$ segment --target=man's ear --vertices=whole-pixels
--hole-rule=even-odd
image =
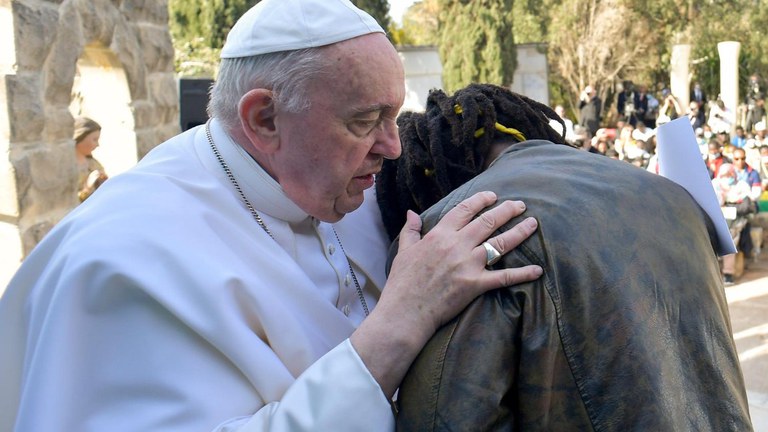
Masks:
[[[272,91],[267,89],[254,89],[245,94],[240,100],[239,109],[239,113],[244,133],[258,150],[262,152],[269,153],[277,149],[279,144],[276,121],[276,111]]]

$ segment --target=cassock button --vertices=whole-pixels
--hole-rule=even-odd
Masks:
[[[342,310],[345,316],[349,316],[350,312],[350,307],[348,304],[344,306]]]
[[[335,245],[331,244],[328,245],[328,250],[329,254],[333,255],[335,251],[336,250]]]
[[[344,282],[345,286],[349,287],[352,281],[352,279],[351,274],[347,273],[347,274],[345,277]]]

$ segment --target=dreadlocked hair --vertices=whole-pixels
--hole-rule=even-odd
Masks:
[[[425,113],[404,112],[396,119],[403,148],[401,157],[396,160],[385,160],[381,171],[376,178],[377,198],[386,230],[391,240],[398,235],[406,220],[406,209],[421,213],[455,189],[474,177],[483,170],[484,158],[492,144],[501,138],[515,140],[513,136],[497,130],[497,124],[518,130],[526,140],[542,139],[561,144],[566,144],[563,138],[565,126],[561,118],[548,106],[498,86],[487,84],[472,84],[450,96],[438,89],[429,92]],[[550,118],[558,121],[562,127],[562,134],[555,131],[549,124]]]

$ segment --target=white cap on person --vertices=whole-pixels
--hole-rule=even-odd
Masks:
[[[282,51],[319,47],[373,33],[386,33],[375,19],[355,6],[348,0],[262,0],[239,19],[230,31],[221,52],[221,58],[237,58]]]

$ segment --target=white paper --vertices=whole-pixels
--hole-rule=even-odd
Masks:
[[[708,172],[704,163],[691,126],[687,116],[683,116],[658,127],[657,132],[657,150],[659,165],[659,174],[677,183],[686,189],[710,217],[715,227],[718,240],[718,255],[724,255],[736,253],[736,248],[713,188]]]

